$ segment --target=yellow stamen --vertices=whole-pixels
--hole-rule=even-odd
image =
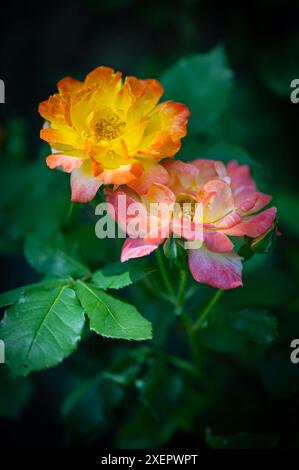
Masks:
[[[92,124],[93,131],[96,142],[105,141],[110,141],[116,139],[119,135],[123,133],[125,126],[125,122],[122,121],[115,113],[111,113],[101,117],[95,117]]]
[[[185,194],[182,194],[177,196],[176,200],[177,206],[176,204],[175,215],[182,218],[186,220],[192,221],[194,217],[195,211],[195,205],[196,201],[191,197]]]

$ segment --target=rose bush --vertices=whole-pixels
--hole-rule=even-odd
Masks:
[[[40,104],[39,111],[45,121],[41,133],[43,144],[39,163],[27,165],[13,159],[7,149],[6,170],[2,176],[3,185],[19,175],[3,200],[7,213],[17,203],[3,232],[5,241],[17,240],[24,248],[25,259],[37,274],[27,284],[0,295],[0,306],[7,308],[0,322],[0,338],[5,341],[6,365],[2,379],[7,386],[0,390],[1,402],[8,403],[16,379],[23,385],[25,397],[20,394],[19,410],[28,401],[31,373],[55,367],[68,359],[48,376],[57,407],[72,443],[93,435],[94,430],[102,438],[108,430],[119,447],[156,447],[168,442],[176,432],[203,436],[211,447],[220,441],[209,430],[222,403],[221,417],[227,418],[239,403],[243,414],[244,395],[257,383],[255,394],[260,394],[260,358],[265,356],[268,343],[274,346],[278,335],[276,307],[292,296],[292,283],[275,271],[276,256],[255,256],[269,251],[276,235],[276,207],[268,207],[271,197],[257,189],[265,184],[261,169],[243,149],[225,142],[227,135],[218,135],[233,76],[226,63],[224,50],[217,48],[211,52],[180,60],[161,77],[168,100],[159,104],[163,89],[157,80],[128,77],[123,81],[119,72],[107,67],[98,67],[82,81],[66,78],[58,82],[58,93]],[[95,229],[98,204],[105,202],[114,220],[108,219],[115,232],[115,221],[124,232],[125,241],[95,238]],[[53,172],[54,167],[72,175],[70,197],[68,175]],[[248,361],[248,380],[242,382],[239,377],[245,373]]]

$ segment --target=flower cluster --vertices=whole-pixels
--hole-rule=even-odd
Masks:
[[[263,236],[273,226],[276,216],[276,207],[260,211],[271,201],[271,196],[261,193],[251,177],[249,167],[232,161],[225,165],[219,161],[195,159],[191,163],[170,159],[180,149],[181,138],[185,136],[189,110],[185,105],[169,101],[157,104],[164,90],[156,80],[140,80],[128,76],[123,83],[120,73],[105,67],[99,67],[89,74],[83,82],[67,78],[58,83],[59,92],[40,104],[39,112],[47,120],[41,132],[41,138],[50,143],[53,153],[46,158],[49,168],[58,168],[71,173],[72,201],[87,202],[93,198],[101,184],[114,184],[113,189],[109,188],[105,190],[107,200],[115,210],[116,219],[128,235],[123,246],[121,260],[125,261],[150,254],[166,241],[170,235],[189,241],[200,239],[200,245],[191,245],[187,252],[189,268],[195,280],[222,289],[231,289],[242,285],[242,259],[234,250],[234,238],[247,236],[254,239]],[[129,215],[127,210],[119,214],[119,199],[125,196],[128,204],[137,202],[144,210],[137,215]],[[132,220],[143,228],[143,237],[134,237]],[[150,206],[165,205],[171,217],[165,216],[165,212],[157,210],[153,212]],[[198,204],[201,210],[198,218],[197,210]]]

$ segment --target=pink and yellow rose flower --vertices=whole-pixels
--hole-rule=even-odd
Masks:
[[[234,160],[225,165],[221,162],[203,159],[197,159],[189,163],[177,160],[167,160],[154,170],[150,169],[144,172],[141,177],[125,187],[120,187],[116,190],[106,189],[107,200],[113,207],[118,222],[128,235],[122,249],[121,260],[123,261],[148,255],[159,247],[171,233],[177,233],[180,229],[184,239],[195,240],[198,233],[202,238],[201,247],[187,250],[189,268],[196,281],[222,289],[231,289],[242,285],[242,259],[234,250],[234,241],[229,237],[260,237],[269,230],[276,218],[276,207],[271,207],[262,211],[272,198],[258,190],[247,165],[240,165]],[[132,237],[130,222],[134,221],[134,215],[127,212],[117,213],[120,196],[125,196],[128,206],[133,202],[141,205],[143,209],[135,221],[144,228],[144,236],[137,238]],[[171,219],[158,213],[153,215],[150,211],[150,204],[162,202],[168,206],[170,211],[176,210]],[[202,204],[202,217],[200,222],[193,219],[195,204]],[[183,208],[177,212],[177,204]],[[152,233],[148,227],[154,227]],[[186,212],[184,204],[188,203]]]
[[[67,77],[58,82],[58,92],[39,105],[39,112],[46,122],[40,133],[41,138],[50,144],[52,152],[47,158],[47,164],[51,169],[58,168],[71,174],[72,201],[87,202],[93,198],[102,183],[120,185],[134,183],[147,170],[159,173],[158,162],[165,157],[172,157],[180,149],[182,137],[186,136],[186,127],[190,112],[185,105],[169,101],[158,103],[163,93],[163,88],[157,80],[152,79],[140,80],[134,77],[127,77],[123,82],[122,74],[108,67],[98,67],[86,76],[85,80],[81,81]]]

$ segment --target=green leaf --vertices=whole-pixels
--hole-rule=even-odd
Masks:
[[[176,241],[177,240],[172,237],[171,237],[166,240],[167,241],[163,244],[163,248],[164,254],[168,259],[172,260],[176,260],[178,255],[178,249]]]
[[[270,434],[256,434],[244,432],[232,435],[218,436],[212,434],[210,429],[206,429],[206,440],[209,445],[214,449],[270,449],[274,447],[278,441],[278,436]]]
[[[6,147],[5,151],[14,165],[24,160],[28,139],[28,123],[24,120],[20,118],[16,117],[8,121],[6,130],[8,137],[6,143]]]
[[[26,286],[22,286],[23,287],[16,288],[12,290],[5,292],[0,295],[0,308],[14,304],[25,291],[26,290]],[[29,288],[35,284],[32,284],[27,286]]]
[[[276,238],[277,225],[277,221],[275,221],[267,232],[255,238],[251,238],[246,236],[244,238],[244,244],[239,248],[238,253],[245,260],[251,259],[254,253],[261,254],[268,254],[273,248]]]
[[[120,402],[124,396],[124,388],[100,374],[90,379],[82,379],[80,386],[68,395],[62,405],[61,412],[66,424],[68,434],[72,437],[82,437],[100,428],[102,432],[105,430],[106,421],[110,418],[113,411]]]
[[[6,311],[4,318],[0,325],[0,338],[5,341],[7,363],[15,376],[26,375],[33,371],[45,369],[56,365],[75,350],[80,339],[84,321],[84,313],[76,298],[76,294],[71,288],[61,287],[48,291],[33,290],[20,297],[17,303]]]
[[[41,237],[34,235],[29,235],[26,240],[25,247],[25,255],[27,260],[31,266],[41,273],[58,277],[63,276],[68,276],[80,277],[88,273],[88,269],[78,258],[75,245],[68,244],[60,234],[55,237],[52,237],[51,240],[47,240]]]
[[[248,152],[241,147],[236,145],[233,145],[222,140],[216,143],[203,144],[200,138],[188,135],[184,141],[184,144],[180,153],[180,158],[187,162],[199,158],[204,158],[208,159],[219,160],[226,164],[232,160],[237,160],[239,164],[243,164],[250,165],[251,167],[260,165],[250,156]]]
[[[21,295],[30,290],[46,290],[51,289],[65,285],[68,285],[72,280],[72,278],[68,278],[60,279],[55,279],[45,280],[40,282],[27,285],[13,289],[4,293],[0,294],[0,308],[7,306],[12,305],[18,300]]]
[[[117,446],[123,448],[156,448],[166,443],[174,433],[178,426],[176,418],[176,414],[180,408],[183,397],[183,381],[181,376],[178,372],[167,366],[163,360],[159,359],[158,361],[154,361],[150,370],[140,379],[136,381],[136,386],[139,392],[139,399],[135,406],[129,411],[129,415],[123,426],[119,430],[117,438]]]
[[[28,233],[38,233],[47,236],[55,234],[65,219],[69,204],[69,175],[51,170],[46,166],[45,157],[49,151],[48,145],[44,145],[42,153],[37,160],[34,165],[29,160],[16,163],[8,153],[1,169],[0,182],[2,193],[0,204],[2,215],[0,219],[1,234],[0,241],[0,249],[8,250],[13,252],[25,238]],[[25,148],[22,153],[26,152]]]
[[[265,254],[270,253],[273,248],[274,243],[276,238],[276,232],[277,228],[275,223],[272,228],[269,229],[266,233],[261,236],[257,237],[253,239],[250,246],[251,250],[255,253],[261,254]]]
[[[199,337],[202,344],[211,350],[223,353],[238,351],[244,347],[245,341],[244,335],[240,332],[233,329],[229,321],[228,312],[223,309],[215,309],[209,320],[208,326],[200,331]]]
[[[0,369],[0,417],[4,418],[13,419],[18,418],[24,408],[27,404],[30,398],[32,390],[32,387],[29,379],[20,378],[16,379],[12,379],[9,375],[6,367],[1,366]]]
[[[246,242],[239,248],[238,253],[243,259],[243,261],[247,261],[251,259],[252,258],[254,253],[252,251],[250,247],[250,245],[245,238],[244,241]]]
[[[277,321],[275,317],[271,315],[269,315],[267,311],[263,310],[244,309],[239,311],[230,313],[230,324],[236,329],[243,332],[250,339],[256,341],[260,343],[269,343],[275,340],[278,336],[277,325]]]
[[[255,341],[259,343],[267,344],[272,342],[277,339],[278,335],[276,318],[264,310],[250,309],[241,309],[237,311],[233,311],[229,309],[222,308],[214,311],[208,327],[201,331],[200,336],[201,342],[210,349],[220,352],[234,352],[243,348],[247,340]]]
[[[223,161],[221,162],[227,163],[232,160],[237,160],[239,164],[244,164],[254,166],[258,165],[252,158],[247,151],[242,148],[238,146],[227,143],[223,141],[213,145],[202,149],[199,156],[203,158],[208,158]]]
[[[102,366],[98,356],[95,365],[97,373],[90,376],[86,376],[86,368],[72,368],[70,376],[67,376],[70,369],[64,370],[63,385],[64,396],[61,410],[69,437],[73,438],[84,437],[92,438],[97,437],[106,433],[111,424],[115,426],[114,422],[118,415],[115,410],[123,398],[127,389],[133,384],[140,372],[144,370],[145,364],[150,353],[150,349],[139,345],[133,350],[129,344],[122,341],[121,348],[113,348],[112,355],[109,353],[109,365],[104,357],[105,369],[100,372]],[[90,360],[88,367],[90,370]]]
[[[133,340],[147,340],[152,338],[152,328],[150,322],[143,318],[136,308],[109,295],[95,286],[89,285],[79,280],[75,288],[81,303],[90,321],[90,329],[103,336],[113,338]]]
[[[272,48],[268,48],[259,58],[260,73],[261,77],[268,89],[279,96],[284,97],[289,100],[292,89],[290,85],[293,79],[298,78],[299,74],[298,49],[299,45],[299,40],[298,36],[292,36],[291,34],[286,36],[289,39],[279,38],[278,42],[274,44]]]
[[[262,269],[250,272],[244,276],[244,285],[242,289],[240,289],[237,296],[233,291],[228,291],[223,298],[223,304],[228,306],[233,310],[243,309],[244,307],[263,308],[285,306],[296,292],[295,280],[285,272],[274,267],[270,269]]]
[[[181,59],[163,74],[161,79],[162,83],[165,88],[166,98],[174,101],[181,102],[187,105],[191,112],[188,128],[189,133],[196,134],[204,131],[219,118],[227,103],[232,87],[233,75],[227,64],[225,52],[222,47],[217,47],[207,53],[197,54],[187,57]]]
[[[137,261],[133,260],[124,263],[118,262],[109,265],[95,272],[92,277],[93,282],[99,287],[103,289],[119,289],[127,286],[140,280],[146,276],[150,274],[155,270],[147,261],[141,260]]]
[[[163,245],[163,250],[165,257],[174,262],[174,263],[179,269],[184,270],[188,270],[188,267],[186,251],[183,245],[185,245],[184,244],[183,240],[170,237],[166,241]]]
[[[181,374],[167,366],[164,361],[161,360],[156,362],[147,375],[144,380],[139,381],[137,385],[140,392],[140,399],[153,414],[155,418],[160,419],[166,418],[169,412],[177,402],[182,390],[183,386]]]
[[[297,192],[288,190],[281,190],[277,192],[276,202],[278,207],[279,221],[293,234],[299,238],[299,219],[296,215],[299,210],[299,198]]]
[[[260,378],[264,386],[269,400],[273,403],[283,402],[288,403],[288,398],[292,404],[293,399],[299,393],[298,368],[298,364],[291,363],[290,354],[294,349],[290,347],[290,343],[294,336],[292,333],[287,336],[287,342],[278,347],[267,350],[267,354],[260,358],[259,364],[260,372]],[[293,330],[298,331],[297,325],[293,323]],[[292,405],[297,407],[296,416],[298,412],[298,406],[296,402]],[[293,414],[290,407],[289,416]]]

